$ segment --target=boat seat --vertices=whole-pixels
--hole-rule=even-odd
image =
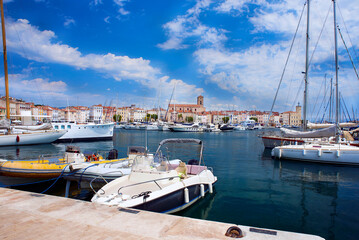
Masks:
[[[194,165],[187,165],[187,174],[196,175],[205,170],[207,170],[207,167],[206,166]]]

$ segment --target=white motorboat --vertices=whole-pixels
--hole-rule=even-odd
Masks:
[[[67,130],[67,133],[58,139],[58,142],[89,141],[104,140],[108,140],[112,139],[113,135],[114,123],[106,123],[100,124],[90,123],[82,124],[74,122],[53,122],[52,125],[55,130]]]
[[[201,165],[202,161],[203,145],[201,140],[195,139],[165,139],[160,144],[154,156],[140,156],[135,159],[130,175],[119,178],[107,184],[98,191],[93,197],[91,201],[97,203],[113,206],[126,207],[165,213],[171,213],[179,211],[191,205],[204,196],[208,192],[213,193],[213,184],[218,180],[206,166]],[[163,145],[168,143],[172,144],[191,143],[195,143],[201,146],[199,161],[191,160],[186,163],[178,159],[170,161],[164,160],[160,150]],[[154,165],[156,158],[162,159],[159,166]]]
[[[246,127],[242,125],[237,125],[239,126],[235,126],[234,129],[236,131],[242,131],[246,130]]]
[[[146,130],[149,131],[158,131],[159,130],[158,125],[154,124],[150,124],[146,126]]]
[[[202,132],[203,130],[199,125],[198,123],[195,123],[189,126],[183,125],[176,125],[169,128],[171,130],[169,131],[178,132]]]
[[[213,124],[210,124],[208,125],[204,127],[203,126],[203,131],[206,132],[220,132],[222,131],[218,128],[219,127]]]
[[[124,129],[129,130],[139,130],[140,129],[140,125],[136,123],[129,123],[131,124],[126,124],[124,127]]]
[[[101,164],[97,164],[93,162],[88,162],[74,163],[69,166],[70,167],[65,169],[63,178],[69,181],[74,181],[78,182],[81,186],[81,188],[87,188],[98,189],[100,188],[109,182],[122,176],[127,175],[131,172],[131,167],[135,158],[138,156],[145,155],[146,151],[145,147],[133,146],[128,148],[128,157],[126,158],[118,159],[118,154],[117,149],[112,149],[105,157],[106,153],[98,153],[103,156],[108,160],[117,159],[118,161]]]

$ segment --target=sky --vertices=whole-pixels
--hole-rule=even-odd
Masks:
[[[4,0],[9,72],[10,95],[24,100],[56,107],[77,105],[90,106],[94,104],[127,106],[131,104],[145,108],[160,106],[166,108],[172,93],[175,103],[196,103],[196,97],[203,94],[205,107],[209,110],[270,110],[283,72],[283,79],[273,111],[295,110],[297,104],[303,104],[303,75],[305,63],[305,39],[307,14],[304,0],[181,0],[93,0],[89,1],[21,0]],[[309,55],[311,59],[308,79],[309,85],[308,96],[309,115],[316,116],[327,106],[331,79],[335,80],[332,0],[314,0],[310,2]],[[337,0],[337,22],[356,68],[359,68],[359,3],[351,0]],[[355,112],[359,102],[359,82],[340,36],[338,34],[339,72],[339,88],[348,109]],[[4,95],[4,72],[1,68],[0,94]],[[298,25],[298,29],[286,69],[285,64]]]

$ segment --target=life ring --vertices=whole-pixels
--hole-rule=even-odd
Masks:
[[[17,134],[16,141],[16,142],[20,142],[20,138]]]

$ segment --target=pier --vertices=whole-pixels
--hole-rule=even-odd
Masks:
[[[311,235],[264,229],[225,223],[196,219],[164,214],[98,205],[90,202],[22,191],[4,188],[0,188],[0,234],[3,239],[35,239],[39,240],[58,239],[168,239],[233,239],[224,235],[229,228],[234,226],[239,227],[243,235],[242,239],[285,239],[318,240],[323,238]]]

